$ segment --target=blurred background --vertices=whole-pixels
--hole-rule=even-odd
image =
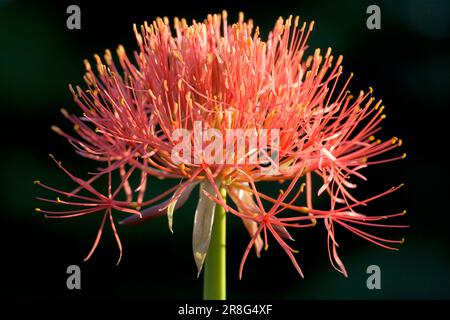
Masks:
[[[450,4],[447,0],[351,1],[300,0],[263,2],[259,1],[187,1],[180,3],[169,1],[129,1],[116,3],[111,1],[42,1],[36,2],[0,0],[0,98],[2,138],[0,164],[0,297],[10,299],[50,298],[55,299],[88,298],[201,299],[202,279],[197,279],[191,246],[192,226],[196,195],[175,215],[173,235],[169,232],[165,218],[134,227],[118,227],[125,250],[120,266],[115,266],[118,253],[111,230],[106,228],[100,244],[92,259],[86,263],[82,262],[96,235],[101,218],[97,216],[66,220],[47,220],[33,210],[40,205],[34,198],[44,192],[31,183],[35,178],[64,189],[69,182],[47,156],[50,151],[75,173],[81,175],[94,168],[94,164],[79,158],[68,143],[50,130],[51,124],[70,128],[58,111],[61,107],[77,112],[68,87],[69,83],[82,85],[83,59],[123,44],[130,54],[136,47],[131,25],[163,16],[202,20],[209,14],[228,10],[230,21],[235,21],[240,10],[255,21],[265,38],[279,16],[299,15],[302,20],[316,20],[316,25],[309,42],[311,49],[332,47],[335,54],[344,54],[344,71],[356,73],[350,89],[356,92],[372,85],[376,96],[383,99],[388,117],[384,123],[384,139],[396,135],[403,138],[407,160],[366,170],[369,181],[361,186],[362,194],[372,195],[405,181],[406,188],[370,205],[369,212],[394,213],[407,208],[408,214],[397,222],[411,224],[408,230],[381,231],[383,235],[396,238],[406,237],[406,242],[399,252],[386,251],[345,232],[338,232],[341,246],[340,253],[349,273],[348,280],[332,269],[327,257],[325,233],[314,229],[294,233],[295,247],[300,249],[299,262],[305,274],[305,279],[300,278],[284,253],[275,243],[258,260],[252,254],[247,262],[243,280],[238,280],[239,263],[249,239],[243,224],[232,216],[228,220],[228,298],[235,299],[450,299],[449,174],[447,152],[450,58],[449,54],[450,22],[448,18]],[[82,290],[69,291],[66,287],[66,267],[76,263],[82,268]],[[367,290],[366,267],[373,264],[380,265],[382,290]],[[381,7],[381,30],[368,30],[366,9],[371,3]],[[72,3],[81,7],[81,30],[68,30],[66,9]],[[164,189],[168,182],[150,181],[150,188],[157,191]]]

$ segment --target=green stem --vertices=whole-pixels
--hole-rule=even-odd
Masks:
[[[203,300],[226,300],[226,213],[223,207],[217,204],[216,206],[211,238],[209,247],[204,266],[204,277]],[[222,186],[220,189],[223,200],[226,199],[226,190]]]

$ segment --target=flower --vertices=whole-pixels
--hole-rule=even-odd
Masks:
[[[139,46],[132,63],[121,45],[116,49],[120,69],[107,49],[103,60],[95,54],[97,74],[93,71],[89,62],[85,60],[87,90],[70,88],[76,103],[84,114],[80,117],[62,110],[63,114],[74,126],[75,136],[55,127],[51,128],[69,141],[80,155],[104,164],[87,182],[75,177],[60,166],[79,187],[73,192],[65,192],[42,185],[63,195],[86,201],[77,203],[57,200],[60,204],[81,206],[85,209],[56,214],[67,217],[106,211],[97,239],[88,259],[97,245],[106,217],[110,220],[120,246],[112,215],[113,210],[132,214],[120,223],[131,225],[164,215],[168,217],[169,230],[173,231],[174,212],[183,205],[198,184],[200,190],[198,203],[194,218],[193,243],[194,258],[200,274],[209,247],[216,205],[222,205],[228,213],[241,219],[251,238],[241,264],[240,276],[250,249],[254,247],[258,257],[268,242],[268,233],[273,236],[290,258],[298,272],[302,272],[294,256],[295,251],[287,242],[293,239],[287,228],[313,227],[322,219],[328,234],[328,248],[333,266],[346,276],[346,270],[338,255],[334,229],[337,224],[367,240],[386,248],[402,241],[383,239],[352,226],[380,226],[379,220],[400,215],[368,216],[355,212],[355,208],[398,189],[393,189],[366,200],[358,200],[350,192],[358,186],[352,179],[367,180],[361,172],[366,167],[404,158],[405,154],[381,158],[377,157],[403,145],[397,137],[382,141],[375,137],[385,116],[381,100],[376,101],[370,88],[354,96],[347,90],[352,74],[343,81],[342,56],[334,57],[329,47],[324,54],[318,49],[306,57],[308,38],[315,23],[300,23],[299,18],[278,19],[266,42],[262,40],[252,20],[245,21],[242,12],[237,23],[228,26],[226,11],[219,15],[209,15],[204,22],[193,22],[190,26],[186,21],[175,18],[173,31],[166,17],[133,29]],[[145,201],[148,179],[174,179],[180,183],[151,199]],[[274,198],[260,192],[255,184],[264,181],[290,181],[287,189]],[[312,201],[314,192],[328,194],[331,204],[328,210],[317,209]],[[93,181],[105,175],[109,176],[108,195],[104,196],[92,187]],[[121,178],[119,187],[112,193],[111,176],[116,171]],[[294,204],[302,193],[306,193],[306,205]],[[83,190],[92,193],[96,198],[81,197],[78,193]],[[321,185],[313,187],[313,175],[321,178]],[[132,188],[132,175],[139,175],[139,183]],[[125,194],[125,200],[114,200],[119,193]],[[220,189],[225,189],[230,201],[222,195]],[[262,201],[272,204],[268,211]]]
[[[34,209],[38,212],[44,213],[46,218],[70,218],[99,213],[103,213],[102,222],[93,246],[85,259],[85,261],[91,257],[97,246],[101,237],[106,220],[108,218],[115,236],[120,253],[117,265],[120,261],[122,256],[122,245],[115,226],[112,210],[116,210],[125,213],[141,216],[140,212],[130,207],[128,202],[119,201],[115,199],[118,194],[123,188],[127,178],[130,176],[134,168],[130,169],[126,174],[125,177],[114,191],[112,189],[111,172],[108,173],[108,181],[107,196],[96,190],[91,184],[94,180],[85,181],[73,175],[57,161],[51,153],[50,156],[61,169],[75,182],[83,189],[90,193],[90,196],[79,195],[79,190],[74,190],[69,192],[53,188],[42,183],[38,179],[34,183],[44,188],[66,197],[76,199],[76,201],[62,200],[58,197],[54,200],[46,198],[38,197],[41,201],[66,205],[77,209],[62,211],[55,211],[43,210],[39,208]]]

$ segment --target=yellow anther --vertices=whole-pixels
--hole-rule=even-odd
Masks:
[[[91,71],[91,66],[88,60],[86,59],[83,60],[86,70],[89,71],[87,72]]]
[[[131,203],[133,204],[131,204],[134,209],[136,209],[138,207],[138,203],[135,201],[133,202]]]
[[[105,50],[104,58],[106,62],[107,65],[111,65],[112,63],[112,55],[110,50],[108,49]]]
[[[380,118],[383,119],[387,118],[386,117],[385,113],[384,115],[383,113]]]
[[[63,115],[64,117],[68,118],[69,116],[68,112],[63,108],[61,108],[60,111]]]
[[[117,55],[121,58],[125,56],[125,50],[123,46],[124,45],[119,45],[116,50]]]
[[[402,157],[400,158],[405,159],[407,157],[407,153],[403,153]]]
[[[244,13],[243,12],[239,12],[239,16],[238,19],[239,23],[243,23],[244,21]]]
[[[98,54],[94,54],[94,58],[96,61],[97,65],[102,65],[101,59],[99,55]]]
[[[34,179],[33,184],[39,185],[40,183],[40,181],[39,180],[35,180]]]
[[[394,144],[399,140],[397,137],[393,137],[395,138],[392,138],[391,143]]]
[[[35,208],[36,213],[37,212],[40,212],[42,210],[39,208]]]
[[[398,142],[398,146],[401,146],[403,142],[402,143],[402,139],[399,139]]]
[[[231,185],[233,181],[231,177],[229,176],[222,182],[226,185]]]
[[[182,62],[183,60],[182,55],[178,52],[180,51],[174,50],[172,50],[172,54],[174,58],[178,61]]]
[[[151,98],[155,100],[156,100],[156,97],[152,91],[152,90],[149,89],[148,92]]]
[[[373,135],[369,137],[369,141],[374,141],[375,139],[375,135],[374,137]]]
[[[51,130],[55,132],[60,135],[61,133],[62,135],[62,132],[60,128],[56,126],[52,125],[54,126],[51,126]]]
[[[186,167],[184,163],[182,163],[180,164],[179,165],[180,170],[183,174],[187,175],[187,171],[186,173],[185,169],[186,171]]]

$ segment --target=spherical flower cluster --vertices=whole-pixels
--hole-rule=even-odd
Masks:
[[[400,186],[360,201],[352,194],[357,185],[354,180],[366,180],[362,168],[403,158],[404,154],[380,157],[402,145],[396,137],[383,141],[375,138],[385,117],[381,103],[373,98],[371,88],[353,96],[347,89],[352,74],[343,80],[342,56],[333,57],[330,47],[324,52],[316,48],[309,57],[306,43],[315,23],[300,23],[299,18],[278,19],[266,42],[260,38],[259,30],[241,14],[237,23],[228,26],[227,14],[209,15],[204,22],[194,22],[190,25],[184,20],[175,19],[172,30],[166,17],[138,28],[134,26],[138,49],[131,60],[121,45],[117,50],[117,60],[108,49],[103,58],[95,55],[96,68],[86,61],[85,89],[69,87],[82,114],[78,116],[62,110],[63,115],[73,124],[74,133],[70,134],[57,127],[51,129],[67,139],[79,155],[97,162],[100,168],[87,179],[77,178],[56,160],[57,165],[78,185],[74,191],[64,191],[36,181],[41,186],[57,193],[65,199],[39,199],[71,207],[63,211],[38,210],[50,218],[66,218],[97,214],[102,217],[100,229],[87,259],[91,256],[98,244],[106,222],[110,222],[122,255],[122,248],[114,220],[116,213],[129,214],[120,224],[131,225],[166,215],[172,231],[174,212],[184,204],[195,187],[199,186],[199,199],[194,218],[193,239],[194,260],[200,273],[210,244],[215,206],[222,205],[227,213],[241,219],[251,238],[242,260],[240,275],[249,252],[253,247],[259,257],[263,247],[267,247],[270,235],[280,244],[300,274],[301,270],[295,256],[296,251],[288,243],[292,238],[289,229],[305,228],[323,224],[328,235],[327,244],[331,263],[341,274],[348,274],[338,254],[335,228],[339,226],[381,247],[392,249],[404,240],[385,239],[365,231],[366,227],[406,227],[401,225],[383,224],[385,219],[400,216],[403,212],[386,215],[366,215],[357,211],[359,207],[397,190]],[[178,180],[177,184],[153,198],[146,199],[153,178]],[[285,182],[287,186],[275,197],[262,193],[257,184],[264,181]],[[330,199],[329,209],[316,209],[313,199],[317,195]],[[109,181],[105,193],[94,187],[94,182],[103,176]],[[297,200],[303,194],[306,203],[300,205]],[[119,177],[117,185],[113,176]]]

